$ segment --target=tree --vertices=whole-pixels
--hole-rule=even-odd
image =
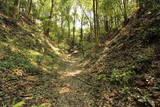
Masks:
[[[30,15],[32,8],[32,0],[28,0],[28,6],[29,4],[28,9],[28,15]]]
[[[53,12],[54,4],[54,0],[51,0],[51,5],[50,14],[48,18],[48,24],[47,25],[49,26],[46,26],[47,28],[45,32],[43,33],[47,36],[49,36],[51,24],[52,20]]]
[[[71,19],[70,12],[71,8],[70,4],[67,4],[66,7],[66,12],[65,17],[67,22],[68,34],[68,40],[69,40],[71,36],[70,37],[71,33],[71,25],[70,27],[71,23]]]
[[[96,44],[96,48],[99,47],[99,25],[98,12],[98,1],[97,0],[93,0],[93,8],[94,22],[94,33]]]
[[[75,44],[75,38],[76,26],[76,19],[77,11],[75,7],[74,6],[73,19],[73,41],[72,39],[73,43],[73,47]]]
[[[20,0],[14,0],[14,10],[13,15],[15,16],[19,14],[20,2]]]
[[[126,17],[128,16],[127,13],[127,8],[128,0],[122,0],[123,7],[123,11],[124,23],[126,26],[128,18]]]

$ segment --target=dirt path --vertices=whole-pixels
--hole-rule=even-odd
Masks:
[[[64,57],[67,62],[67,66],[65,67],[64,71],[60,71],[59,74],[60,74],[60,78],[58,80],[58,92],[59,94],[55,102],[57,102],[53,105],[56,107],[95,107],[94,104],[94,102],[89,93],[91,92],[89,91],[92,87],[86,84],[82,81],[83,77],[83,73],[85,72],[83,69],[83,68],[80,63],[80,59],[72,56],[66,56]]]

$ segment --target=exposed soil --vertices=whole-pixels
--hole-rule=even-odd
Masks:
[[[57,90],[59,94],[55,102],[54,106],[57,107],[94,107],[94,101],[90,93],[90,88],[91,90],[92,86],[87,84],[84,79],[85,79],[84,75],[86,72],[83,68],[80,62],[80,58],[78,58],[74,56],[65,55],[64,57],[67,62],[68,62],[66,67],[63,71],[59,72],[60,76],[57,81],[58,81],[58,87],[57,85],[58,90]]]

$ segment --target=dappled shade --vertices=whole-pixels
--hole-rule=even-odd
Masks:
[[[160,22],[160,0],[0,0],[0,107],[83,107],[160,107]]]

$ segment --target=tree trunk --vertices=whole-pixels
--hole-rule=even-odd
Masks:
[[[75,28],[76,20],[76,14],[77,10],[75,8],[74,10],[74,14],[73,19],[74,17],[73,22],[73,47],[75,44],[75,36],[76,26]]]
[[[122,0],[123,8],[123,14],[124,20],[124,24],[125,26],[128,22],[128,20],[127,15],[128,17],[127,12],[127,6],[128,0]]]
[[[63,11],[61,14],[61,36],[62,38],[60,39],[63,39],[64,31],[64,22],[63,15]]]
[[[106,33],[109,32],[109,21],[107,20],[104,21],[105,31]]]
[[[28,14],[29,15],[30,15],[32,8],[32,0],[29,0],[28,4],[29,2]]]
[[[19,15],[19,12],[20,0],[15,0],[14,3],[14,9],[13,16],[15,16]]]
[[[46,25],[47,28],[45,32],[43,33],[47,36],[49,36],[50,30],[52,19],[53,13],[54,1],[54,0],[51,1],[51,6],[50,15],[48,19],[49,19],[47,26],[48,25],[47,27]]]
[[[83,43],[83,24],[84,16],[82,15],[81,19],[81,23],[80,36],[80,41],[79,45],[80,43],[80,48],[83,55],[84,58],[84,56]]]
[[[100,31],[99,18],[98,12],[99,4],[98,0],[96,0],[96,17],[97,29],[97,47],[99,47],[99,39]]]
[[[98,1],[97,0],[93,0],[93,7],[94,21],[94,33],[96,45],[95,44],[96,48],[96,50],[99,46],[99,34],[98,36],[99,32],[98,29],[99,31],[98,25],[99,27],[98,20]]]
[[[75,26],[75,20],[74,18],[73,25],[73,45],[75,45],[75,29],[76,31]]]
[[[70,21],[68,17],[67,21],[68,27],[68,40],[70,37]]]
[[[82,44],[83,38],[83,15],[81,19],[81,23],[80,36],[80,44]]]

